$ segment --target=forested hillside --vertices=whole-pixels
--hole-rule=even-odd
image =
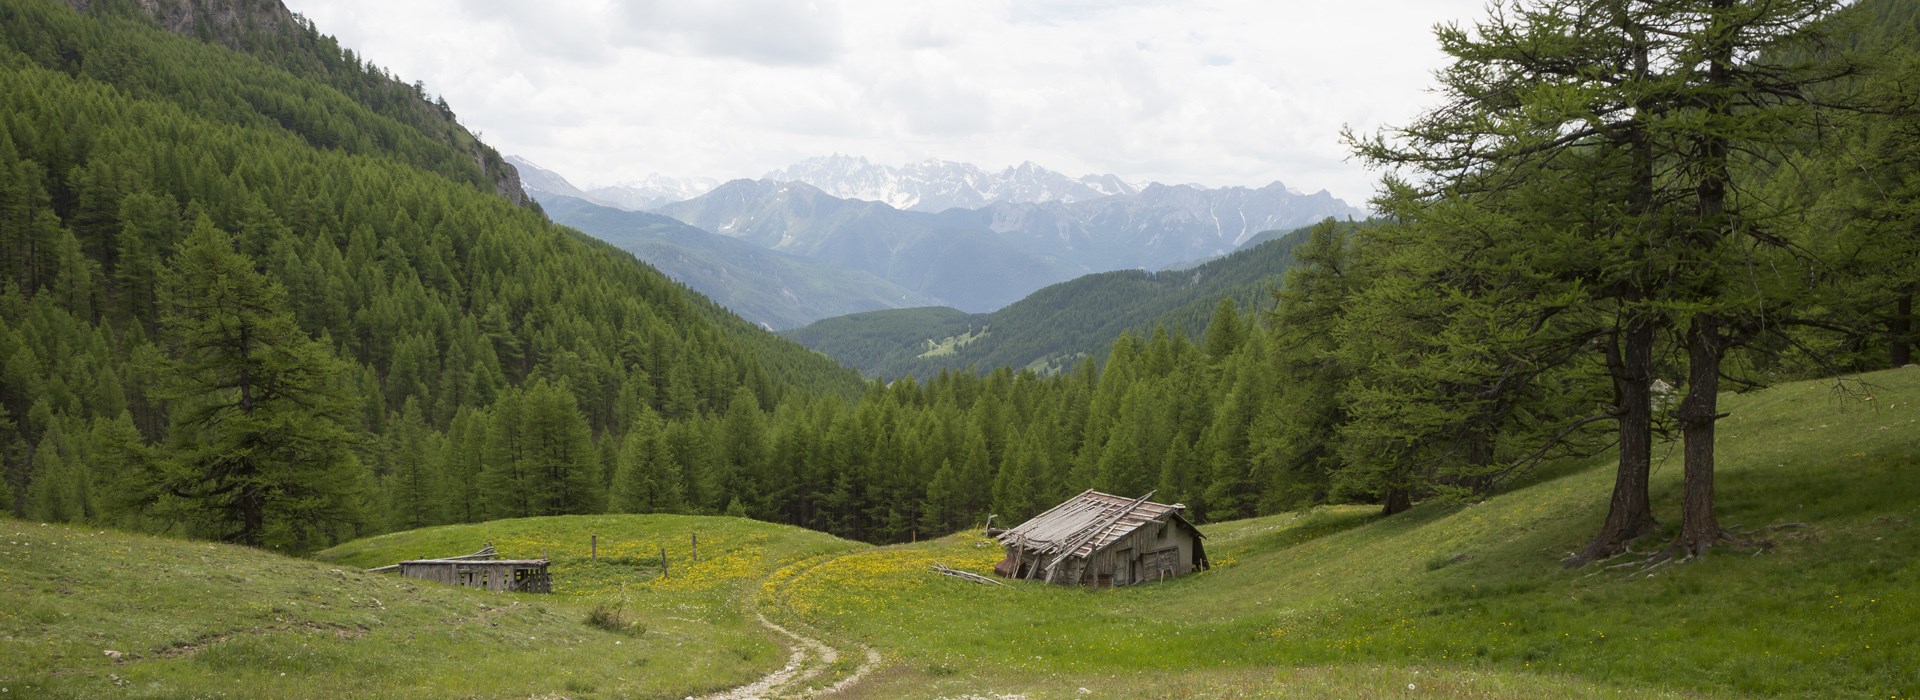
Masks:
[[[852,395],[857,378],[814,354],[759,331],[611,247],[548,223],[540,213],[496,195],[503,177],[458,140],[451,118],[415,113],[416,102],[395,97],[384,71],[365,66],[302,23],[193,25],[249,49],[249,54],[168,33],[127,4],[98,1],[83,12],[45,0],[5,0],[0,9],[0,306],[0,455],[5,455],[5,503],[23,517],[168,529],[258,545],[302,549],[343,537],[449,519],[596,511],[603,508],[613,444],[641,413],[689,419],[738,404],[773,406],[788,395]],[[194,16],[250,16],[253,3],[187,2]]]
[[[1713,508],[1713,452],[1722,391],[1909,363],[1913,341],[1920,113],[1909,89],[1920,65],[1883,27],[1912,25],[1914,2],[1870,2],[1846,13],[1829,3],[1555,3],[1440,36],[1457,66],[1442,74],[1445,106],[1400,129],[1350,139],[1359,156],[1388,170],[1383,223],[1324,225],[1188,271],[1114,274],[1055,289],[990,324],[923,309],[911,314],[968,331],[918,339],[952,355],[919,377],[859,386],[853,373],[751,327],[606,245],[577,236],[506,200],[455,149],[339,92],[260,60],[124,18],[78,14],[50,2],[3,0],[7,31],[0,57],[0,277],[0,440],[15,512],[34,518],[156,529],[292,549],[387,529],[525,515],[612,511],[725,513],[790,523],[870,541],[899,541],[976,524],[987,512],[1016,520],[1086,487],[1186,502],[1203,521],[1355,501],[1398,514],[1420,500],[1477,498],[1521,481],[1559,457],[1620,454],[1609,516],[1577,562],[1617,555],[1636,537],[1670,534],[1684,555],[1749,541],[1719,526]],[[1685,475],[1681,528],[1660,530],[1645,488],[1652,449],[1677,434]],[[1076,352],[1108,358],[1042,374]],[[1072,337],[1071,348],[1022,345],[1043,337]],[[1872,396],[1871,387],[1841,381],[1842,396]]]
[[[869,312],[827,319],[781,334],[872,376],[886,378],[912,375],[924,379],[944,370],[988,371],[1001,366],[1055,373],[1087,358],[1104,358],[1106,348],[1125,331],[1144,337],[1160,326],[1177,335],[1197,336],[1225,302],[1231,302],[1229,313],[1262,313],[1271,308],[1271,293],[1292,263],[1291,252],[1306,236],[1304,230],[1270,236],[1272,241],[1184,270],[1155,272],[1128,270],[1089,275],[1044,288],[996,312],[968,315],[956,310],[906,309]]]
[[[204,116],[251,120],[266,116],[317,146],[396,157],[455,180],[474,183],[518,204],[528,203],[517,173],[492,149],[460,125],[444,99],[429,99],[421,82],[409,84],[322,34],[310,22],[273,0],[232,0],[185,2],[159,2],[132,0],[65,0],[77,10],[95,15],[142,19],[180,35],[222,45],[284,71],[286,75],[218,71],[194,76],[180,75],[166,67],[141,64],[136,51],[108,45],[87,53],[65,52],[73,46],[52,33],[18,40],[53,42],[37,49],[59,51],[63,69],[83,72],[141,98],[168,99]],[[335,104],[324,92],[336,92],[352,101],[354,112],[370,112],[386,119],[370,120],[325,109]],[[179,89],[194,83],[190,96]],[[155,50],[150,44],[138,51]]]

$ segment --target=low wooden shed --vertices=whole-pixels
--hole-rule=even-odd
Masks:
[[[517,560],[499,560],[492,544],[488,543],[483,549],[473,554],[436,559],[423,559],[403,561],[397,564],[370,569],[369,572],[396,573],[406,577],[434,581],[446,584],[485,589],[498,592],[551,593],[551,581],[547,568],[550,563],[547,559]]]
[[[1040,580],[1069,585],[1120,586],[1169,578],[1210,568],[1203,544],[1204,535],[1183,516],[1185,505],[1156,503],[1146,500],[1154,494],[1129,498],[1088,490],[996,536],[1007,556],[993,568],[1002,577]]]
[[[524,560],[484,560],[425,559],[405,561],[398,564],[401,576],[500,592],[551,593],[551,582],[547,568],[550,562],[544,559]]]

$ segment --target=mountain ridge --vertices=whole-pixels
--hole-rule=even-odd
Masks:
[[[849,269],[861,270],[968,311],[984,311],[999,308],[1046,284],[1071,278],[1088,270],[1068,260],[1031,253],[1008,238],[980,228],[957,227],[924,213],[901,211],[884,203],[836,198],[810,185],[736,178],[697,198],[664,206],[655,211],[715,234],[749,241],[766,248]]]
[[[759,179],[806,183],[838,198],[882,202],[899,209],[935,213],[954,208],[974,209],[1002,202],[1077,202],[1109,196],[1135,194],[1142,188],[1113,175],[1089,175],[1073,178],[1028,161],[992,173],[970,163],[932,159],[900,166],[874,164],[864,157],[837,155],[811,158],[767,173]]]
[[[572,227],[634,254],[677,281],[770,331],[797,327],[827,317],[865,311],[932,304],[938,302],[862,271],[833,267],[729,237],[717,235],[659,214],[626,211],[573,197],[541,192],[535,196],[553,222]]]
[[[1306,229],[1296,229],[1191,268],[1159,271],[1122,270],[1090,274],[1039,289],[1029,296],[990,313],[972,314],[941,307],[875,311],[825,319],[803,327],[781,332],[782,336],[827,355],[872,377],[891,380],[905,375],[926,379],[942,371],[972,369],[984,372],[1000,366],[1058,372],[1086,358],[1098,359],[1121,333],[1147,334],[1162,326],[1172,333],[1197,337],[1222,299],[1231,300],[1243,315],[1265,309],[1271,293],[1292,263],[1292,249],[1306,239]]]

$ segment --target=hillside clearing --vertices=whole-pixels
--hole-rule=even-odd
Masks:
[[[976,533],[846,555],[771,582],[762,597],[795,618],[883,649],[895,663],[860,690],[865,697],[920,697],[994,692],[1073,697],[1082,686],[1097,695],[1232,696],[1239,694],[1376,695],[1424,685],[1427,694],[1461,697],[1708,695],[1906,697],[1920,689],[1920,570],[1913,565],[1920,553],[1920,371],[1905,369],[1865,376],[1871,400],[1856,402],[1835,396],[1832,382],[1803,382],[1727,399],[1721,479],[1724,520],[1771,536],[1775,546],[1763,552],[1723,551],[1704,560],[1647,573],[1634,568],[1563,571],[1559,563],[1602,519],[1612,464],[1571,465],[1535,484],[1467,506],[1424,505],[1402,516],[1380,519],[1373,507],[1339,507],[1204,526],[1217,568],[1168,583],[1091,592],[1020,581],[1013,589],[987,589],[924,573],[933,560],[984,573],[1001,552]],[[1655,498],[1664,522],[1677,521],[1678,455],[1668,455],[1656,465]]]
[[[659,515],[534,518],[422,529],[350,542],[303,561],[238,547],[0,520],[0,687],[41,697],[179,697],[246,689],[249,697],[370,696],[392,697],[661,696],[1027,697],[1910,697],[1919,684],[1920,484],[1920,371],[1910,369],[1865,376],[1869,401],[1840,400],[1827,382],[1805,382],[1729,398],[1722,485],[1727,522],[1766,532],[1775,546],[1647,571],[1634,567],[1563,571],[1559,562],[1600,520],[1611,464],[1566,465],[1526,487],[1466,506],[1432,504],[1383,520],[1372,507],[1335,507],[1204,526],[1215,569],[1164,583],[1096,592],[1021,581],[1009,588],[980,586],[929,572],[932,563],[985,573],[1001,551],[974,531],[922,543],[877,548],[791,527],[727,518]],[[491,594],[358,571],[402,559],[470,551],[489,541],[506,557],[551,557],[556,595]],[[1667,462],[1656,468],[1655,498],[1671,521],[1679,470]],[[583,623],[591,607],[610,607],[638,627],[613,632]],[[700,562],[692,562],[692,534],[699,533]]]

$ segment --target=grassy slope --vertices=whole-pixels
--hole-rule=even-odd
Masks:
[[[878,549],[803,530],[736,519],[683,516],[598,516],[526,519],[424,529],[347,543],[306,562],[234,547],[0,521],[0,687],[53,697],[209,695],[241,688],[248,697],[675,696],[742,683],[779,665],[785,654],[752,619],[752,608],[881,650],[890,663],[851,694],[879,698],[1014,692],[1039,697],[1229,697],[1640,697],[1661,696],[1914,697],[1920,680],[1920,370],[1870,374],[1871,402],[1840,401],[1827,382],[1798,383],[1726,400],[1720,491],[1723,521],[1749,527],[1806,523],[1765,532],[1778,546],[1758,555],[1727,549],[1703,561],[1654,569],[1563,571],[1558,564],[1602,519],[1612,464],[1569,465],[1529,486],[1467,507],[1428,505],[1386,520],[1359,506],[1206,525],[1215,570],[1130,590],[1088,591],[1021,582],[1010,588],[981,587],[927,572],[934,561],[984,572],[1000,551],[975,534]],[[469,551],[490,540],[508,557],[551,556],[557,595],[487,594],[355,571],[404,558]],[[636,638],[582,625],[588,606],[612,602],[647,629]],[[1663,450],[1653,494],[1671,524],[1679,492],[1677,456]],[[600,561],[586,562],[587,535],[600,534]],[[689,535],[701,534],[701,564],[690,565]],[[673,576],[659,577],[659,547],[666,546]]]
[[[0,520],[0,684],[14,697],[181,697],[235,694],[247,697],[675,697],[743,683],[784,663],[786,653],[739,603],[769,572],[793,560],[861,547],[820,533],[743,520],[673,516],[601,516],[528,519],[426,529],[350,543],[320,555],[331,562],[300,561],[244,548]],[[494,594],[359,572],[359,568],[416,556],[468,553],[489,540],[507,557],[552,556],[557,596]],[[624,614],[645,626],[642,635],[615,634],[582,623],[592,603],[624,601]],[[701,564],[688,562],[688,534],[701,534]],[[658,551],[665,544],[672,561],[671,578],[659,578]],[[587,563],[587,535],[600,534],[600,562]],[[106,649],[124,653],[118,662],[105,656]]]
[[[1870,374],[1874,400],[1855,404],[1836,399],[1830,383],[1808,382],[1727,399],[1719,491],[1723,523],[1751,527],[1804,522],[1812,527],[1770,530],[1777,547],[1756,557],[1736,550],[1642,574],[1634,569],[1563,571],[1558,564],[1603,518],[1612,464],[1574,465],[1563,475],[1467,507],[1423,506],[1403,516],[1380,520],[1367,508],[1337,508],[1206,526],[1217,569],[1178,581],[1097,593],[1026,583],[1007,589],[981,587],[924,573],[933,560],[984,572],[1000,551],[975,535],[876,550],[777,575],[763,595],[820,628],[872,643],[898,662],[862,689],[871,698],[992,691],[1071,696],[1082,686],[1102,695],[1408,696],[1408,683],[1445,697],[1644,696],[1653,693],[1907,698],[1920,691],[1920,429],[1920,369]],[[1664,522],[1678,521],[1678,453],[1663,449],[1653,492]]]

